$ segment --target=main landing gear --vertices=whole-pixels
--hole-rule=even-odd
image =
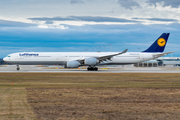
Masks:
[[[19,65],[17,65],[17,69],[19,72],[20,68]]]
[[[98,71],[98,68],[96,67],[92,67],[90,66],[86,69],[89,71]]]

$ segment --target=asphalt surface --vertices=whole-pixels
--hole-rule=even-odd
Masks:
[[[132,67],[127,67],[109,68],[104,68],[100,67],[98,71],[87,71],[86,68],[76,69],[64,69],[60,67],[53,66],[49,67],[41,67],[30,65],[21,65],[19,71],[16,70],[16,66],[14,65],[2,65],[4,66],[0,66],[0,73],[180,73],[180,68],[172,67],[174,68],[160,67],[151,67],[147,68],[147,67],[142,68]]]

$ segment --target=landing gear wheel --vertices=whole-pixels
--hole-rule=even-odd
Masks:
[[[88,66],[87,70],[90,71],[90,68]]]
[[[87,69],[88,71],[92,71],[92,67],[88,67]]]
[[[19,72],[20,68],[19,65],[17,65],[17,69]]]
[[[94,71],[94,68],[93,67],[89,68],[92,70],[90,71]]]
[[[87,70],[90,71],[98,71],[98,68],[96,67],[88,67]]]

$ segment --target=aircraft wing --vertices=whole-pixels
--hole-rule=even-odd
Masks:
[[[115,56],[126,53],[128,49],[123,50],[125,51],[115,54],[107,55],[106,56],[94,57],[101,62],[103,61],[110,60],[110,57],[111,59],[114,55]],[[83,64],[85,59],[80,59],[82,60],[76,60],[78,61],[82,64]]]
[[[161,57],[167,55],[171,53],[175,53],[173,52],[168,52],[164,53],[154,54],[153,57],[156,58]]]
[[[109,61],[111,57],[115,56],[126,53],[128,49],[123,50],[125,51],[119,53],[105,56],[97,57],[96,57],[99,61],[103,61],[108,59]]]

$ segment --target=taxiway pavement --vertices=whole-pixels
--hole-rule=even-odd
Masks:
[[[4,66],[0,66],[0,73],[180,73],[180,68],[175,68],[157,67],[141,67],[143,68],[137,67],[128,67],[110,68],[102,68],[100,67],[98,71],[86,71],[88,70],[81,68],[83,69],[65,69],[57,67],[41,67],[30,65],[21,65],[20,68],[22,68],[18,71],[16,70],[16,66],[14,65],[2,65]]]

